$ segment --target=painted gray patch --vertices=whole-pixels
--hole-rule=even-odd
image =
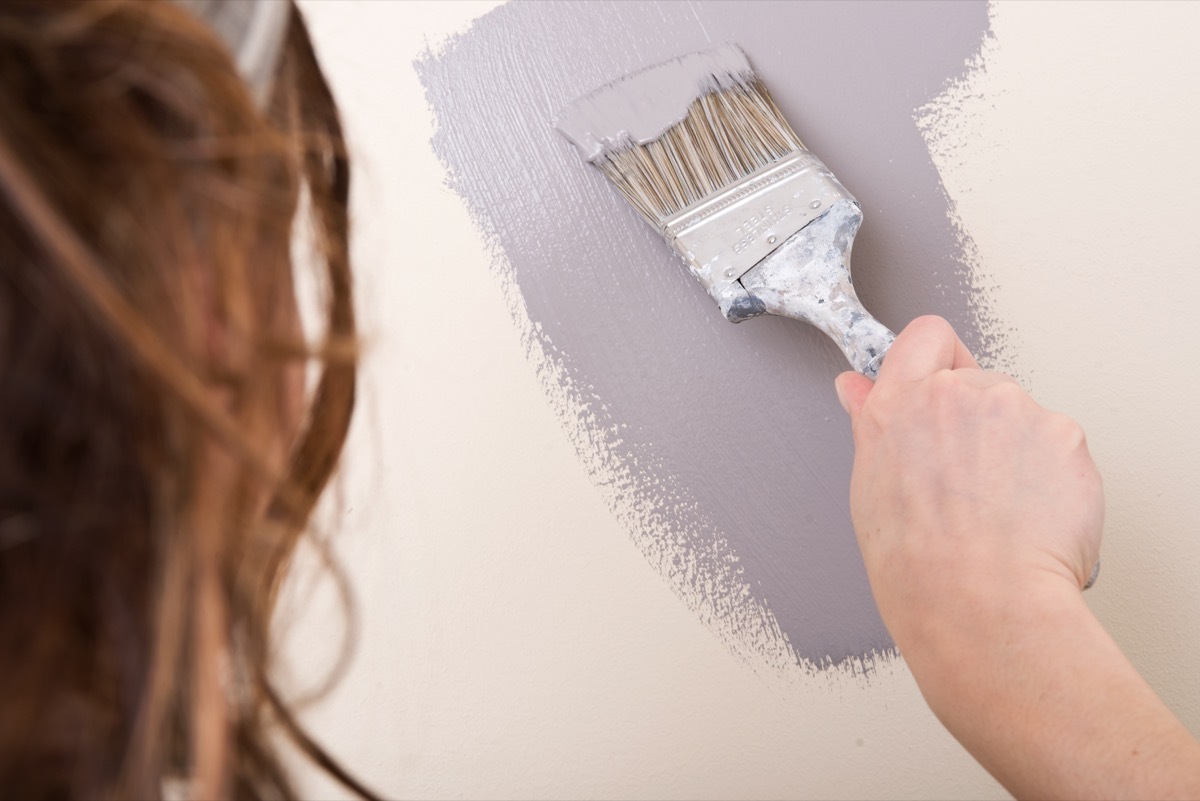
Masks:
[[[698,2],[697,3],[513,2],[488,14],[436,54],[426,54],[416,65],[438,122],[433,144],[450,171],[450,181],[499,254],[498,269],[517,286],[532,325],[529,345],[552,354],[586,419],[567,421],[580,453],[602,448],[619,467],[620,487],[601,486],[624,524],[649,559],[685,599],[696,592],[709,599],[705,620],[714,626],[749,593],[769,609],[796,656],[821,666],[870,657],[892,646],[873,604],[849,518],[847,496],[852,453],[848,425],[833,393],[832,379],[846,367],[841,354],[821,333],[797,321],[768,317],[730,325],[657,235],[551,126],[558,113],[571,101],[629,72],[723,40],[739,42],[801,138],[858,198],[867,217],[854,247],[854,283],[865,304],[896,330],[922,312],[945,315],[984,358],[998,347],[968,268],[964,240],[949,216],[949,202],[912,115],[963,70],[990,30],[985,3]],[[720,559],[737,560],[734,572],[720,568]]]
[[[607,153],[625,148],[631,143],[648,144],[685,118],[692,103],[700,96],[713,91],[745,87],[753,77],[752,69],[742,50],[733,43],[723,43],[713,48],[691,53],[622,78],[575,101],[555,123],[555,127],[572,141],[586,160],[594,163]],[[609,128],[619,119],[621,127],[615,131]]]

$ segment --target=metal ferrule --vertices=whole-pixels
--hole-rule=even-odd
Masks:
[[[716,301],[727,318],[735,322],[763,312],[756,307],[762,305],[740,285],[739,279],[796,233],[827,212],[837,200],[855,200],[820,160],[807,150],[798,150],[779,161],[748,176],[743,180],[666,220],[662,227],[663,236],[681,255],[691,271]]]

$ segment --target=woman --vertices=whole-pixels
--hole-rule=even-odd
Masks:
[[[7,0],[0,7],[0,416],[0,770],[0,796],[20,798],[291,797],[294,793],[274,747],[276,730],[360,796],[371,795],[305,736],[271,684],[270,612],[283,570],[342,448],[354,397],[354,329],[347,248],[348,171],[337,113],[297,10],[283,3]],[[838,393],[852,420],[857,448],[851,499],[856,528],[879,609],[933,709],[969,750],[1011,790],[1030,797],[1200,796],[1200,747],[1137,674],[1080,599],[1097,562],[1103,511],[1101,482],[1077,424],[1039,408],[1009,378],[981,371],[945,321],[925,317],[899,336],[875,384],[852,373],[838,378]],[[308,197],[327,293],[325,342],[306,347],[298,325],[290,246],[301,194]],[[304,369],[314,358],[321,368],[312,394],[303,393]]]
[[[313,759],[362,795],[369,795],[303,734],[271,685],[269,620],[282,572],[341,450],[353,406],[355,374],[347,237],[348,170],[337,113],[299,13],[290,4],[13,1],[0,5],[0,415],[0,688],[0,792],[6,797],[286,797],[294,795],[268,731],[282,731]],[[290,249],[301,191],[305,191],[325,279],[327,340],[315,351],[305,345],[298,324]],[[321,366],[314,392],[304,399],[304,368],[314,357]]]

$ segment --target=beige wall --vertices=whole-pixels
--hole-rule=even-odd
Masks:
[[[305,718],[324,742],[386,795],[409,797],[994,797],[1004,795],[928,714],[902,663],[886,664],[868,679],[842,674],[775,676],[737,659],[681,605],[610,518],[541,393],[484,248],[427,144],[433,125],[410,61],[487,10],[491,3],[304,3],[319,48],[343,106],[359,171],[355,197],[356,249],[369,347],[361,409],[341,494],[325,520],[358,598],[358,649],[343,682]],[[1188,357],[1200,273],[1192,268],[1200,173],[1200,66],[1190,34],[1200,25],[1200,5],[1002,4],[994,7],[994,36],[968,80],[913,116],[923,127],[963,226],[978,246],[978,269],[993,284],[991,306],[1013,331],[1014,370],[1042,402],[1081,418],[1106,479],[1109,507],[1102,578],[1088,599],[1136,663],[1194,731],[1200,732],[1200,589],[1198,428],[1191,418],[1197,384]],[[335,658],[339,628],[330,584],[297,580],[285,618],[297,686],[310,687]],[[328,795],[329,786],[313,778],[311,794]]]

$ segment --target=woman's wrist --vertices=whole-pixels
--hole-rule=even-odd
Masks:
[[[1056,573],[1042,573],[1017,579],[995,572],[977,576],[964,575],[959,581],[946,585],[954,590],[932,611],[917,615],[894,628],[897,645],[935,712],[942,716],[938,708],[942,704],[980,703],[986,700],[977,696],[1002,678],[1025,669],[1033,669],[1068,634],[1094,619],[1078,588],[1070,580]]]
[[[921,638],[899,644],[931,709],[976,759],[1018,797],[1069,798],[1109,796],[1196,797],[1200,792],[1200,746],[1156,696],[1098,622],[1073,582],[1057,577],[983,588],[957,611],[918,629]]]

